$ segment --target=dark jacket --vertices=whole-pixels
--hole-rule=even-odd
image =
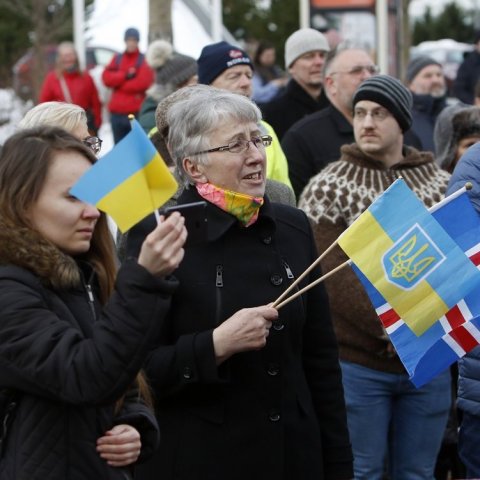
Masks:
[[[311,177],[316,174],[329,163],[339,159],[341,145],[354,143],[353,127],[340,111],[331,105],[326,108],[307,117],[292,126],[282,140],[282,147],[289,162],[289,173],[294,192],[298,198]]]
[[[417,136],[420,140],[421,144],[420,151],[426,151],[435,152],[434,141],[434,128],[438,116],[447,104],[445,96],[441,97],[434,97],[430,95],[423,95],[413,94],[412,121],[412,125],[411,129]]]
[[[456,78],[454,82],[453,90],[454,96],[464,103],[470,104],[474,104],[474,93],[476,84],[480,78],[480,52],[474,51],[469,53],[458,69]]]
[[[214,328],[242,308],[263,305],[273,301],[284,291],[294,276],[299,276],[317,257],[309,222],[299,209],[269,202],[267,198],[256,223],[248,228],[240,227],[235,218],[212,204],[207,205],[209,240],[206,244],[188,249],[180,268],[176,271],[180,284],[166,324],[157,340],[158,344],[145,367],[157,397],[157,411],[162,437],[159,451],[151,461],[138,469],[138,479],[238,480],[343,479],[352,478],[352,457],[346,423],[345,410],[336,343],[331,324],[327,298],[322,284],[282,308],[263,349],[234,355],[217,368],[213,346],[212,333]],[[179,203],[198,201],[200,197],[194,188],[182,192]],[[316,268],[301,284],[303,286],[321,274]],[[131,236],[146,234],[141,224],[130,232]]]
[[[142,435],[143,456],[149,456],[156,447],[158,435],[155,419],[131,387],[149,349],[151,337],[155,335],[170,303],[170,295],[177,283],[155,278],[134,262],[124,265],[119,272],[115,292],[106,307],[102,311],[95,299],[95,281],[87,264],[80,272],[74,260],[30,230],[9,228],[1,222],[0,229],[0,306],[2,313],[0,325],[0,387],[13,390],[18,397],[18,404],[8,433],[6,450],[0,461],[0,479],[5,480],[58,480],[125,479],[126,469],[110,467],[96,452],[96,440],[115,425],[125,423],[133,425]],[[116,415],[113,407],[128,389],[122,410]],[[93,296],[86,295],[91,285]]]
[[[314,100],[294,79],[290,79],[284,91],[273,100],[260,106],[265,120],[273,127],[279,139],[281,140],[289,128],[296,122],[308,115],[324,108],[330,104],[323,90],[318,100]]]
[[[140,124],[144,130],[146,134],[149,134],[152,129],[156,126],[155,115],[156,110],[158,103],[153,97],[147,96],[142,103],[138,118]]]
[[[458,387],[458,398],[457,403],[459,408],[473,415],[480,416],[480,347],[477,347],[458,361],[459,372]],[[447,189],[447,196],[465,186],[465,182],[471,182],[473,187],[469,192],[469,196],[476,211],[480,214],[480,142],[467,149],[467,151],[461,158],[454,170]]]

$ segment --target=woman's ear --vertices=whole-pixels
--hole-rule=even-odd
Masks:
[[[192,180],[196,183],[204,183],[208,182],[208,179],[204,172],[204,165],[192,161],[188,158],[184,158],[182,162],[183,169]]]

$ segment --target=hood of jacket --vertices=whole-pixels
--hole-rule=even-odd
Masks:
[[[80,285],[81,281],[80,271],[74,258],[64,253],[34,230],[26,227],[20,227],[0,218],[0,265],[14,265],[30,271],[37,276],[45,286],[58,290],[68,289]]]

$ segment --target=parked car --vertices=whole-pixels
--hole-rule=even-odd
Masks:
[[[13,66],[13,86],[16,94],[24,100],[30,99],[34,99],[33,78],[33,67],[34,53],[33,49],[29,49]],[[86,49],[86,68],[92,72],[104,67],[109,63],[116,51],[110,48],[93,46],[88,46]],[[49,45],[44,47],[45,61],[47,67],[47,71],[54,70],[57,47],[56,45]],[[100,76],[95,74],[91,76],[97,81]]]
[[[462,43],[451,39],[442,39],[442,40],[422,42],[416,46],[411,48],[410,53],[410,58],[412,59],[418,56],[423,55],[429,56],[442,65],[447,84],[450,90],[456,77],[458,68],[465,58],[465,55],[474,49],[473,44]]]

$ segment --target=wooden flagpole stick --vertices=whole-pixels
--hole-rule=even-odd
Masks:
[[[351,260],[347,260],[332,270],[311,283],[306,286],[274,307],[278,310],[288,303],[304,293],[318,284],[325,280],[338,271],[351,263]]]
[[[312,269],[316,267],[325,256],[337,245],[337,241],[336,241],[330,245],[309,267],[287,288],[275,301],[272,306],[273,308],[277,308],[277,306],[288,294]]]

